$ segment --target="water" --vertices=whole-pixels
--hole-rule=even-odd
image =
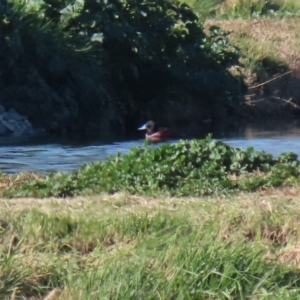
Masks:
[[[22,171],[32,171],[40,173],[45,173],[57,171],[69,171],[77,168],[85,163],[100,160],[104,160],[110,155],[118,152],[125,153],[130,150],[133,146],[142,145],[143,141],[142,133],[137,134],[142,134],[128,140],[111,141],[101,142],[97,137],[86,139],[79,137],[52,137],[5,139],[0,139],[0,169],[9,174],[16,173]],[[210,124],[202,125],[200,129],[194,128],[190,130],[190,138],[203,138],[208,132],[212,133],[214,138],[224,141],[233,146],[244,148],[251,146],[258,150],[263,150],[276,156],[283,152],[293,151],[300,156],[300,122],[294,121],[280,121],[276,120],[267,122],[255,122],[243,124],[218,124],[214,126]],[[178,140],[169,141],[175,144]]]

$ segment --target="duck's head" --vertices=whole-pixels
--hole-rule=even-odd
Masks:
[[[148,122],[144,124],[144,125],[138,128],[138,130],[147,130],[148,133],[153,132],[153,131],[155,124],[153,121],[148,121]]]

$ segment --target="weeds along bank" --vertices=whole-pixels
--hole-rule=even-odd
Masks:
[[[249,149],[243,151],[209,139],[201,141],[183,142],[176,145],[165,145],[159,148],[146,148],[134,149],[123,157],[116,156],[103,163],[95,163],[84,166],[79,170],[68,174],[55,174],[45,177],[34,174],[20,174],[8,177],[2,174],[0,181],[2,192],[0,202],[0,294],[3,299],[83,299],[230,299],[297,299],[300,291],[299,272],[299,235],[300,231],[299,182],[300,163],[293,154],[283,154],[276,159],[269,155]],[[261,192],[232,194],[233,191],[252,191],[257,189]],[[185,198],[169,198],[168,194],[185,196]],[[75,196],[71,198],[48,198],[53,195],[61,197]],[[198,195],[211,195],[206,198]],[[283,187],[276,190],[274,186]]]
[[[156,148],[149,146],[135,148],[123,156],[116,155],[106,161],[86,165],[74,172],[44,176],[33,174],[1,175],[0,224],[0,294],[5,299],[127,299],[165,299],[297,299],[300,291],[299,272],[299,237],[300,229],[299,184],[300,166],[296,156],[289,152],[275,158],[263,152],[257,152],[250,148],[245,150],[231,147],[221,142],[208,139],[166,145]],[[186,197],[170,198],[169,195]]]
[[[135,195],[194,196],[228,195],[238,191],[253,191],[273,187],[298,185],[300,170],[297,154],[285,153],[276,158],[269,154],[249,148],[245,150],[232,147],[222,142],[211,140],[209,137],[203,140],[181,141],[176,144],[165,144],[159,147],[147,146],[134,148],[122,156],[118,154],[110,157],[106,160],[87,164],[75,171],[64,173],[55,173],[44,176],[36,174],[20,174],[9,176],[2,174],[1,179],[1,195],[7,197],[66,197],[80,195],[91,195],[105,193],[128,192]]]

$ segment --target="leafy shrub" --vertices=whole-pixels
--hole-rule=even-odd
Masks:
[[[1,41],[0,64],[0,74],[5,74],[0,81],[0,104],[7,108],[13,108],[30,119],[34,125],[45,128],[50,131],[73,130],[89,130],[93,127],[100,128],[104,131],[109,129],[112,122],[116,122],[118,106],[114,93],[109,85],[109,79],[104,64],[95,63],[93,56],[88,52],[84,50],[84,43],[77,43],[74,50],[74,41],[67,37],[52,23],[45,23],[40,20],[31,12],[24,11],[23,7],[15,5],[14,11],[7,5],[5,9],[0,5],[0,37]]]
[[[107,62],[105,66],[110,75],[112,86],[119,91],[119,103],[120,119],[132,121],[132,115],[136,119],[144,119],[155,116],[157,120],[171,118],[178,122],[183,116],[178,113],[178,109],[186,111],[185,121],[190,120],[190,116],[196,112],[197,120],[202,110],[207,110],[211,114],[217,104],[235,109],[239,100],[244,87],[241,79],[235,78],[227,71],[227,67],[238,63],[238,54],[237,50],[227,37],[228,33],[222,31],[216,27],[212,27],[209,34],[205,34],[197,16],[188,5],[175,1],[165,0],[153,1],[145,0],[123,1],[117,0],[107,1],[85,0],[67,1],[43,0],[36,9],[38,14],[43,16],[43,23],[53,22],[75,45],[79,41],[85,45],[94,56],[95,64]]]
[[[203,140],[181,141],[177,144],[165,144],[159,147],[150,147],[134,148],[122,157],[120,154],[109,157],[107,161],[87,164],[73,172],[52,174],[41,179],[28,181],[7,189],[4,193],[7,196],[36,196],[40,197],[55,196],[64,197],[83,193],[88,194],[106,192],[113,193],[119,191],[127,191],[131,193],[146,194],[152,194],[163,193],[171,195],[184,196],[208,195],[216,193],[225,193],[231,190],[253,190],[261,187],[276,186],[286,183],[292,183],[297,180],[300,172],[299,162],[294,154],[283,154],[276,159],[262,151],[254,151],[253,147],[245,150],[232,147],[220,141],[211,140],[209,137]]]

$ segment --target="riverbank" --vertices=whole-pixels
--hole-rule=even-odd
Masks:
[[[241,54],[240,60],[241,66],[231,67],[232,74],[241,73],[245,80],[248,90],[244,97],[244,102],[246,105],[249,115],[259,116],[280,115],[288,113],[300,113],[300,58],[299,53],[300,39],[298,33],[300,22],[300,18],[255,18],[250,20],[236,19],[227,20],[213,19],[208,19],[205,24],[205,28],[215,25],[226,31],[231,32],[229,36],[233,43],[238,47]]]
[[[66,134],[73,132],[96,132],[103,136],[118,133],[132,133],[141,122],[153,118],[164,126],[173,125],[202,124],[203,120],[217,120],[298,113],[298,69],[295,57],[298,45],[297,34],[298,19],[284,19],[276,15],[268,19],[262,14],[252,15],[247,19],[229,19],[222,15],[208,15],[209,9],[192,8],[168,1],[157,3],[149,2],[145,4],[126,2],[131,12],[116,4],[113,8],[104,3],[79,5],[63,7],[56,3],[49,4],[48,10],[41,2],[29,1],[25,6],[16,0],[13,7],[7,5],[2,14],[8,17],[3,35],[5,46],[0,73],[7,75],[0,86],[0,103],[7,110],[11,108],[29,120],[36,127],[44,128],[48,132]],[[216,25],[225,30],[233,30],[232,35],[216,28],[208,30],[211,25]],[[73,9],[76,13],[69,15],[64,12]],[[96,23],[90,28],[89,18]],[[161,23],[162,18],[167,18],[169,22]],[[85,16],[87,8],[92,16]]]
[[[298,69],[297,56],[298,39],[297,30],[299,23],[296,13],[290,16],[288,10],[281,9],[279,14],[269,16],[270,6],[258,0],[255,7],[246,7],[251,14],[247,18],[242,13],[246,5],[243,1],[233,6],[229,15],[230,1],[206,0],[219,11],[211,15],[209,7],[201,9],[197,6],[205,1],[192,2],[192,7],[165,0],[160,3],[154,3],[147,0],[135,3],[128,2],[124,7],[93,1],[66,6],[55,3],[45,5],[41,2],[31,1],[25,3],[15,0],[13,6],[1,4],[0,11],[7,19],[1,33],[5,45],[1,59],[0,82],[0,103],[6,111],[12,108],[19,114],[26,117],[35,128],[43,128],[46,132],[66,134],[73,132],[89,133],[94,132],[104,137],[116,133],[126,135],[135,131],[138,124],[154,118],[161,126],[175,125],[202,124],[203,120],[233,119],[299,113]],[[227,9],[227,14],[220,13],[220,2]],[[215,27],[208,31],[211,25],[220,26],[223,31]],[[231,35],[226,34],[228,29],[233,31]],[[169,21],[160,23],[165,17]],[[91,14],[87,19],[87,10]],[[66,13],[74,10],[74,14]]]
[[[259,299],[295,299],[300,292],[299,271],[299,245],[300,225],[299,186],[290,188],[272,189],[254,193],[240,193],[234,196],[201,198],[140,197],[122,193],[65,199],[22,199],[0,200],[1,264],[1,281],[0,292],[3,297],[11,299],[25,298],[54,300],[93,299],[111,298],[116,299],[169,299],[173,298],[192,299],[225,299],[229,297]]]

